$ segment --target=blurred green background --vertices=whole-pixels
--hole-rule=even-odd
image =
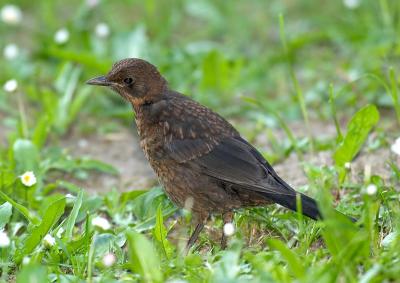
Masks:
[[[18,57],[11,59],[2,58],[1,83],[14,77],[27,95],[30,103],[36,102],[41,108],[43,93],[54,88],[61,92],[63,73],[72,68],[78,71],[77,89],[73,95],[85,92],[83,82],[92,75],[106,72],[116,60],[128,57],[141,57],[157,65],[172,87],[229,116],[255,109],[253,104],[242,100],[249,97],[266,107],[276,109],[288,119],[299,119],[301,115],[291,72],[295,74],[312,118],[327,119],[329,115],[329,84],[333,84],[337,94],[336,102],[339,108],[351,111],[367,102],[373,102],[385,107],[391,105],[391,100],[379,79],[386,81],[389,66],[397,66],[400,49],[398,42],[400,27],[396,16],[400,9],[398,1],[359,1],[355,0],[318,2],[305,0],[301,1],[205,1],[99,1],[11,1],[22,10],[21,21],[15,25],[0,24],[2,49],[12,43],[18,45]],[[83,113],[93,111],[102,116],[125,115],[119,98],[100,94],[101,90],[92,88],[83,106]],[[67,39],[60,44],[55,41],[56,32],[61,30],[68,33]],[[284,35],[280,20],[279,15],[284,16]],[[7,111],[3,101],[2,108]]]

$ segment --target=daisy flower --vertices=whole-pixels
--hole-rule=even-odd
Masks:
[[[21,181],[25,186],[30,187],[36,184],[37,180],[33,172],[32,171],[28,171],[21,175],[20,177]]]

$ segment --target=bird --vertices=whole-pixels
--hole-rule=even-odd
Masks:
[[[235,210],[242,208],[258,207],[275,203],[294,211],[300,210],[303,215],[315,220],[322,219],[322,215],[317,203],[314,199],[294,189],[278,175],[270,164],[257,149],[244,138],[240,134],[228,121],[218,114],[187,96],[171,89],[167,81],[154,65],[142,59],[136,58],[128,58],[116,62],[107,74],[90,79],[86,83],[90,85],[104,86],[113,90],[130,103],[133,109],[141,148],[169,198],[177,207],[190,209],[195,227],[187,243],[187,248],[192,248],[211,215],[221,215],[224,224],[232,222]],[[222,232],[221,247],[225,248],[227,244],[226,236]],[[301,209],[296,206],[301,203]]]

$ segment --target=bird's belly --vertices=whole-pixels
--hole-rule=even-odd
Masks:
[[[192,179],[193,174],[186,174],[189,173],[176,167],[176,164],[172,164],[167,162],[152,162],[152,166],[170,199],[178,206],[182,208],[186,206],[190,206],[190,202],[193,201],[194,195],[192,192],[193,183],[191,186],[189,183],[189,179]]]
[[[232,199],[231,196],[209,177],[198,172],[186,164],[180,164],[173,161],[153,161],[154,162],[150,162],[164,188],[166,193],[172,202],[174,202],[178,207],[190,210],[197,214],[203,214],[222,213],[237,208],[241,207],[239,199]]]

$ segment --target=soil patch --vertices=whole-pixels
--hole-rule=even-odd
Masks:
[[[148,163],[140,147],[137,135],[134,131],[127,128],[120,128],[118,132],[107,134],[95,134],[87,136],[80,136],[74,133],[62,142],[62,146],[68,149],[72,156],[77,157],[87,157],[107,163],[115,167],[119,172],[118,176],[100,173],[91,173],[87,179],[83,180],[73,180],[76,184],[91,192],[104,192],[109,191],[114,187],[121,191],[136,190],[147,189],[157,183],[156,177]]]

